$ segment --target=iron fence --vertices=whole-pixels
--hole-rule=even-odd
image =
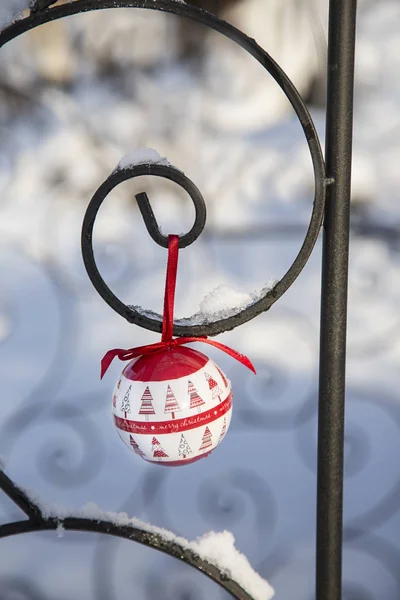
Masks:
[[[300,274],[312,251],[323,223],[323,258],[319,393],[317,499],[316,600],[339,600],[342,595],[342,518],[346,337],[348,264],[354,66],[356,16],[356,0],[331,0],[329,18],[327,109],[326,114],[326,149],[324,161],[315,127],[303,100],[280,66],[253,40],[226,22],[196,7],[173,0],[80,0],[52,7],[54,0],[35,0],[29,14],[0,32],[0,47],[28,31],[48,22],[71,15],[95,10],[128,7],[162,11],[189,18],[217,31],[242,47],[266,69],[282,89],[295,111],[304,132],[314,167],[315,194],[312,215],[304,241],[294,262],[280,281],[262,297],[236,315],[211,323],[189,326],[175,322],[174,331],[175,336],[210,336],[233,329],[269,309],[286,291]],[[82,230],[82,252],[90,279],[105,301],[129,322],[154,331],[161,331],[160,319],[144,315],[124,304],[109,290],[96,267],[92,246],[92,234],[97,211],[110,190],[122,181],[140,175],[154,175],[167,178],[183,186],[190,194],[196,206],[196,223],[194,231],[181,240],[181,246],[188,245],[201,233],[205,220],[204,201],[193,183],[172,167],[149,165],[123,169],[113,174],[98,190],[88,207]],[[106,521],[71,516],[62,519],[64,529],[96,532],[133,540],[179,559],[201,571],[238,599],[251,600],[248,593],[216,567],[176,542],[166,541],[161,535],[143,530],[139,527],[118,525]],[[58,528],[60,519],[44,515],[40,507],[1,470],[0,487],[26,515],[28,519],[0,525],[0,537]],[[165,241],[159,232],[146,195],[140,194],[137,200],[148,230],[156,242],[165,247]]]

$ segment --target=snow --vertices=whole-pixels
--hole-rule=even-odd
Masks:
[[[63,521],[69,517],[73,517],[109,522],[115,525],[132,527],[161,536],[165,540],[176,543],[200,556],[204,560],[219,568],[221,572],[239,584],[255,600],[270,600],[274,595],[274,590],[251,566],[247,558],[235,548],[235,538],[230,531],[216,532],[212,531],[199,537],[194,541],[190,541],[167,530],[128,516],[127,513],[105,511],[101,509],[94,503],[90,502],[78,509],[66,509],[43,502],[35,492],[24,490],[40,509],[44,518],[55,518],[59,520],[56,532],[58,538],[62,538],[65,532]]]
[[[148,532],[158,534],[170,541],[176,541],[180,543],[185,540],[164,529],[144,522],[138,519],[129,517],[126,512],[121,512],[105,511],[98,507],[96,503],[92,502],[88,502],[79,508],[73,509],[53,504],[43,501],[36,491],[26,488],[21,488],[35,504],[39,508],[44,519],[54,518],[60,521],[60,525],[67,517],[73,517],[85,519],[91,519],[98,522],[103,521],[109,522],[121,526],[129,526],[136,527]]]
[[[161,157],[157,151],[151,148],[140,148],[126,154],[119,162],[116,169],[125,169],[131,167],[135,165],[144,164],[158,164],[167,166],[171,166],[167,158]]]
[[[20,17],[23,11],[29,8],[30,2],[29,0],[1,0],[0,7],[0,30],[4,28],[15,20]]]
[[[56,535],[58,539],[60,539],[64,537],[65,530],[63,525],[62,522],[59,522],[56,529]]]
[[[247,558],[235,548],[235,538],[229,531],[217,532],[219,533],[211,532],[200,537],[194,542],[189,542],[188,547],[198,554],[200,557],[217,566],[225,573],[232,578],[244,589],[245,589],[254,600],[268,600],[274,596],[274,589],[259,574],[252,569]]]
[[[209,293],[201,302],[200,305],[199,315],[207,320],[211,319],[224,318],[241,310],[253,303],[254,299],[254,295],[249,293],[242,292],[225,285],[220,285]]]
[[[219,285],[206,295],[200,303],[199,312],[188,319],[184,319],[185,323],[189,322],[191,324],[208,323],[227,318],[245,309],[264,296],[266,292],[272,289],[276,283],[276,280],[271,280],[261,290],[249,293],[238,290],[227,285]]]
[[[260,299],[277,284],[277,280],[271,279],[264,287],[259,290],[250,293],[238,290],[228,285],[219,285],[210,292],[201,300],[199,309],[196,313],[189,317],[174,318],[174,323],[185,325],[196,325],[215,322],[237,314]],[[133,308],[142,315],[162,322],[162,316],[155,312],[137,305],[127,305],[131,308]]]
[[[132,308],[135,309],[138,313],[142,315],[156,320],[162,322],[163,316],[158,313],[149,309],[146,309],[138,305],[131,305],[127,304],[128,308]],[[175,319],[174,320],[175,322],[179,322],[179,320]]]

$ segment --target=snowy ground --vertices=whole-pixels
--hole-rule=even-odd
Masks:
[[[124,154],[139,146],[152,147],[188,174],[202,192],[209,208],[205,235],[181,253],[176,310],[178,318],[196,313],[203,297],[220,284],[247,294],[282,276],[295,257],[304,236],[312,205],[312,172],[301,129],[268,79],[256,104],[261,116],[254,121],[253,91],[265,77],[262,69],[243,57],[236,83],[228,91],[229,43],[215,69],[207,67],[202,78],[171,58],[160,68],[151,68],[147,54],[127,82],[103,78],[93,70],[93,60],[109,40],[100,36],[105,16],[69,20],[67,40],[88,37],[81,62],[74,42],[66,55],[57,45],[65,31],[45,29],[48,43],[56,43],[67,84],[46,60],[36,37],[1,50],[0,73],[4,80],[22,90],[38,64],[51,84],[36,90],[32,103],[17,97],[11,109],[0,102],[0,273],[0,368],[2,387],[0,410],[0,453],[10,476],[51,503],[77,508],[91,501],[105,510],[122,511],[192,540],[210,530],[232,531],[239,549],[276,590],[276,599],[311,600],[314,582],[315,459],[320,273],[320,243],[298,281],[271,311],[218,339],[251,356],[257,369],[257,378],[220,352],[209,352],[234,383],[234,417],[225,442],[208,459],[182,469],[165,469],[142,462],[122,445],[111,422],[111,392],[122,365],[114,363],[101,383],[98,362],[109,347],[128,347],[158,340],[157,335],[128,325],[97,296],[86,276],[80,254],[80,227],[88,200]],[[351,255],[346,462],[344,579],[347,599],[396,600],[400,595],[399,546],[400,345],[399,172],[400,86],[398,82],[400,7],[397,1],[363,1],[359,15],[354,164],[354,230]],[[132,597],[145,600],[215,600],[225,594],[183,564],[131,543],[75,533],[45,533],[7,539],[0,543],[0,599],[109,600]],[[132,191],[143,189],[143,181],[117,189],[102,209],[96,228],[96,256],[106,281],[125,302],[161,311],[166,253],[149,239],[132,200]],[[191,226],[192,210],[171,184],[162,188],[155,180],[146,188],[164,231],[185,231]],[[276,38],[259,42],[281,60],[298,85],[311,78],[307,64],[315,65],[315,35],[302,28],[302,35],[310,37],[309,59],[288,46],[282,54]],[[114,22],[121,38],[129,41],[132,27],[146,28],[148,19],[138,10],[136,20]],[[18,510],[1,497],[0,522],[19,517]],[[151,14],[159,35],[167,35],[172,19]],[[323,137],[323,111],[314,108],[313,117]],[[120,49],[111,60],[131,60],[129,53]]]

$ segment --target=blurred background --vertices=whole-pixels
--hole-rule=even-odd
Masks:
[[[273,584],[278,599],[312,600],[314,583],[316,439],[321,244],[317,245],[299,280],[269,312],[217,339],[249,355],[258,370],[257,378],[222,353],[208,351],[233,382],[235,415],[225,441],[208,459],[182,469],[161,468],[144,463],[121,443],[111,420],[111,394],[123,364],[114,364],[101,383],[98,363],[107,349],[156,342],[160,336],[128,324],[100,299],[87,278],[80,255],[80,228],[89,199],[126,153],[141,147],[153,148],[188,175],[203,193],[208,209],[207,227],[196,243],[181,252],[176,305],[176,317],[192,316],[207,304],[207,295],[217,289],[235,304],[284,274],[299,250],[309,222],[313,198],[313,173],[305,138],[285,96],[262,66],[229,40],[179,17],[137,9],[120,9],[80,15],[40,27],[4,47],[0,53],[0,368],[1,379],[0,452],[7,474],[20,485],[39,494],[45,502],[73,508],[92,501],[104,510],[122,511],[191,539],[211,530],[230,530],[254,567]],[[396,600],[400,594],[400,397],[399,393],[400,323],[399,307],[400,285],[400,109],[400,3],[396,0],[359,0],[355,104],[346,440],[344,600]],[[222,600],[229,596],[184,564],[132,543],[87,534],[52,532],[8,538],[0,543],[0,600]],[[190,230],[193,218],[192,203],[171,184],[146,177],[119,186],[104,203],[95,226],[95,251],[100,271],[112,290],[124,301],[161,313],[167,253],[149,238],[136,207],[134,192],[146,190],[163,229],[170,233]],[[305,98],[324,144],[326,34],[328,0],[196,0],[196,4],[216,13],[253,37],[284,69]],[[25,5],[23,1],[2,0],[0,28]],[[20,518],[19,510],[0,496],[0,522]]]

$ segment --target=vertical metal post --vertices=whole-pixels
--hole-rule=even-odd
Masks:
[[[326,161],[327,177],[334,179],[327,189],[327,201],[324,225],[322,281],[319,400],[318,439],[316,580],[316,600],[340,600],[342,595],[342,543],[344,420],[348,267],[350,197],[352,141],[355,37],[357,0],[330,0],[329,15],[327,106],[326,121]]]

